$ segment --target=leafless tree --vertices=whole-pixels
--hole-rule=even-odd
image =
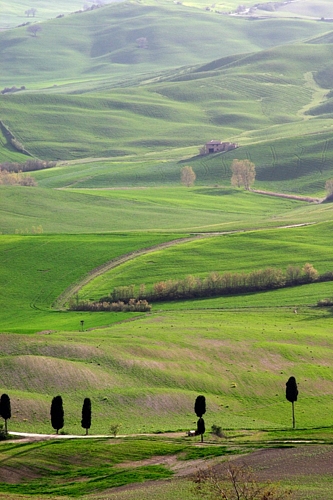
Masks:
[[[333,193],[333,179],[328,179],[330,180],[327,180],[325,185],[325,189],[327,192],[327,196],[331,196]]]
[[[181,169],[181,183],[186,186],[189,187],[193,186],[195,182],[196,178],[196,175],[191,166],[186,166]]]
[[[225,474],[220,474],[217,469],[199,470],[195,479],[195,490],[201,498],[209,500],[284,500],[293,498],[292,490],[288,489],[269,483],[265,483],[259,482],[251,468],[244,465],[238,466],[230,464]]]
[[[136,39],[137,47],[143,49],[147,49],[148,47],[148,41],[146,37],[140,37]]]
[[[37,12],[37,9],[36,8],[32,8],[27,10],[26,9],[25,14],[26,16],[30,17],[31,14],[34,18]]]
[[[34,24],[27,27],[27,32],[33,36],[33,37],[37,37],[37,34],[41,32],[42,31],[42,27],[38,24]]]
[[[231,184],[236,187],[244,186],[245,190],[249,190],[255,179],[255,165],[248,160],[242,160],[234,159],[231,167],[232,171]]]

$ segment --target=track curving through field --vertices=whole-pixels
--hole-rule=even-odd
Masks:
[[[78,281],[69,286],[56,300],[52,305],[53,309],[64,310],[66,304],[72,296],[78,293],[82,288],[84,286],[97,277],[114,268],[137,257],[176,245],[205,238],[229,234],[253,231],[260,231],[267,230],[267,228],[253,229],[203,233],[195,234],[192,236],[180,238],[167,242],[158,244],[151,247],[145,248],[128,253],[115,258],[91,270],[88,274]],[[296,227],[302,227],[314,224],[312,221],[307,223],[304,223],[280,226],[274,229],[282,229]]]

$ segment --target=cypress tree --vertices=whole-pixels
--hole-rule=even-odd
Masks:
[[[5,420],[5,431],[7,435],[8,433],[7,422],[11,417],[11,405],[9,396],[6,394],[2,394],[0,400],[0,413],[1,417]]]
[[[52,426],[56,431],[57,435],[59,433],[59,429],[62,429],[64,425],[64,414],[62,397],[59,395],[52,399],[51,407],[50,411],[51,421]]]
[[[88,435],[88,430],[90,429],[91,425],[91,402],[90,398],[85,398],[83,403],[82,410],[82,417],[81,424],[82,428],[86,430],[86,435]]]
[[[195,401],[194,410],[196,414],[199,419],[197,423],[197,429],[196,434],[201,436],[201,442],[203,442],[203,435],[205,432],[205,425],[204,420],[202,417],[206,412],[206,401],[204,396],[203,395],[199,395],[196,399]]]
[[[291,376],[286,383],[286,399],[290,402],[292,403],[292,415],[293,429],[295,429],[295,419],[294,404],[297,400],[298,394],[298,390],[296,381],[295,377]]]

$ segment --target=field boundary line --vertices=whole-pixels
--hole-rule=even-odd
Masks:
[[[202,233],[196,234],[192,236],[177,239],[155,245],[154,246],[133,251],[110,260],[91,270],[88,274],[65,289],[51,305],[52,308],[64,311],[66,302],[75,294],[79,292],[81,288],[97,277],[114,268],[139,256],[180,244],[216,236],[251,231],[259,231],[267,229],[267,228],[254,229],[242,230],[222,231],[218,232]],[[306,223],[303,223],[281,226],[274,229],[280,229],[296,227],[303,227],[309,225],[316,224],[313,222]]]
[[[136,250],[112,259],[90,271],[86,276],[71,285],[56,299],[52,305],[53,308],[64,309],[66,303],[72,295],[79,292],[80,289],[94,279],[104,273],[136,257],[166,248],[179,244],[197,240],[211,236],[208,234],[199,234],[188,237],[175,239],[171,241],[158,244],[151,247]]]

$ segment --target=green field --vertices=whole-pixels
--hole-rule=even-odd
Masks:
[[[8,425],[10,432],[53,434],[49,410],[53,396],[62,395],[66,421],[60,438],[40,441],[38,437],[0,442],[0,498],[12,500],[71,498],[133,500],[196,500],[192,485],[184,479],[197,467],[227,460],[230,455],[252,456],[254,450],[294,448],[303,457],[313,453],[313,461],[332,447],[333,375],[332,307],[317,307],[319,299],[333,299],[332,282],[317,282],[272,290],[198,299],[153,303],[150,313],[75,312],[68,309],[69,300],[100,299],[118,286],[143,285],[149,290],[155,282],[205,276],[213,272],[249,273],[269,267],[282,269],[309,263],[321,274],[333,271],[331,232],[333,228],[332,203],[324,203],[326,181],[333,177],[332,26],[330,2],[306,0],[256,9],[251,14],[225,15],[240,5],[234,0],[212,5],[204,1],[115,2],[88,12],[70,13],[83,8],[80,2],[17,1],[0,5],[1,89],[14,86],[26,89],[0,94],[0,162],[24,162],[31,157],[22,153],[10,134],[35,158],[58,161],[56,167],[30,172],[38,186],[0,185],[0,370],[0,393],[10,395],[12,412]],[[332,500],[332,475],[312,473],[282,478],[282,486],[298,486],[297,500]],[[257,176],[250,192],[230,186],[232,160],[245,158],[255,163]],[[197,427],[193,401],[201,393],[207,400],[205,444],[199,445],[200,437],[186,438],[186,431]],[[199,149],[212,138],[239,143],[239,148],[224,154],[199,155]],[[297,379],[296,430],[292,430],[291,405],[285,398],[285,383],[292,374]],[[66,439],[66,435],[84,437],[80,413],[86,396],[92,401],[92,425],[87,439]],[[181,168],[191,165],[197,177],[194,187],[180,185]],[[211,425],[220,426],[226,435],[222,439],[210,435]],[[28,33],[26,22],[41,23],[36,37]],[[30,7],[38,9],[34,19],[23,14]],[[126,485],[147,481],[148,486],[127,489]],[[117,440],[112,435],[111,425],[119,425]]]

